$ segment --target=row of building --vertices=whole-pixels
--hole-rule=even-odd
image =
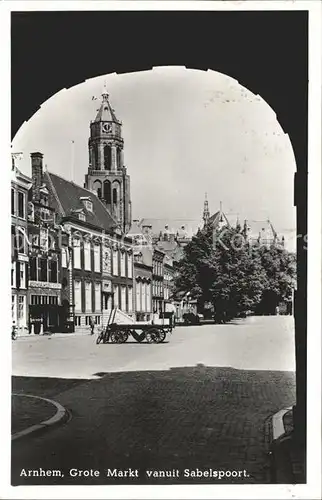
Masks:
[[[123,158],[122,126],[110,104],[108,93],[104,90],[101,104],[94,121],[90,122],[89,153],[89,166],[83,187],[44,169],[43,154],[38,152],[31,153],[31,177],[26,176],[17,168],[15,154],[12,159],[11,204],[12,265],[11,271],[12,319],[20,332],[39,333],[45,331],[79,331],[88,327],[92,317],[97,325],[106,325],[113,310],[117,310],[117,321],[150,321],[154,312],[161,316],[165,309],[165,303],[171,301],[177,261],[158,248],[152,241],[144,237],[139,225],[132,224],[131,216],[130,181]]]
[[[155,313],[161,318],[168,303],[175,300],[178,318],[190,305],[187,298],[174,296],[174,282],[185,247],[199,227],[188,227],[180,221],[174,222],[146,219],[133,222],[130,191],[130,178],[124,164],[122,126],[110,104],[108,94],[104,88],[101,103],[95,118],[90,124],[90,134],[88,142],[89,164],[83,187],[44,168],[43,154],[39,152],[31,153],[31,177],[24,174],[17,168],[15,154],[12,159],[11,205],[12,266],[11,271],[12,319],[20,332],[39,333],[46,331],[80,331],[89,327],[91,317],[98,326],[107,325],[113,311],[117,311],[117,322],[150,321]],[[211,219],[206,199],[201,224],[210,222],[218,225],[226,219],[221,209]]]
[[[32,178],[28,178],[13,164],[12,169],[11,198],[12,202],[11,215],[12,253],[11,283],[12,295],[12,318],[19,330],[32,332],[51,331],[80,330],[89,327],[91,316],[97,325],[105,325],[113,309],[117,309],[118,321],[149,321],[154,313],[164,313],[166,303],[172,298],[177,263],[150,241],[139,234],[140,229],[124,233],[98,197],[90,191],[47,171],[43,171],[43,154],[31,153]]]

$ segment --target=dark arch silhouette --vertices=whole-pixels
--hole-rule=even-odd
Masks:
[[[275,112],[284,132],[288,133],[293,147],[297,168],[295,187],[295,202],[297,209],[297,232],[303,236],[307,234],[307,131],[308,55],[308,11],[253,11],[249,12],[207,11],[67,12],[12,12],[11,33],[12,38],[11,57],[12,137],[20,126],[34,114],[47,99],[62,89],[81,83],[89,78],[104,74],[148,70],[155,66],[176,65],[194,69],[218,71],[234,78],[254,93],[260,95]],[[306,422],[306,282],[307,256],[303,239],[297,239],[298,279],[295,314],[296,320],[297,401],[304,435]],[[118,40],[120,35],[120,25],[130,43],[119,43],[116,50],[109,50],[106,58],[106,29],[109,25],[109,40]]]

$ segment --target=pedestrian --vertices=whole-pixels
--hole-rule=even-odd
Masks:
[[[95,334],[94,333],[94,329],[95,325],[92,315],[90,318],[90,323],[89,321],[91,331],[91,335]]]

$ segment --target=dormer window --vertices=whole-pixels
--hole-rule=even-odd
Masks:
[[[87,210],[91,212],[93,211],[93,205],[92,201],[90,197],[82,197],[80,198],[86,209]]]
[[[80,212],[78,215],[79,220],[84,221],[85,223],[86,219],[85,214]]]

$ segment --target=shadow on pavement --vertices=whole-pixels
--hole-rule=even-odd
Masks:
[[[270,441],[267,424],[271,416],[282,408],[293,404],[295,397],[295,377],[293,372],[259,370],[240,370],[229,367],[213,367],[200,364],[194,366],[158,370],[123,372],[95,372],[96,379],[69,379],[26,377],[13,377],[13,391],[51,397],[68,409],[72,416],[70,422],[47,432],[41,436],[19,440],[12,444],[12,485],[81,485],[118,484],[265,484],[273,482],[268,454]],[[247,471],[247,476],[219,478],[184,476],[185,469],[202,470]],[[61,470],[63,475],[57,477],[21,476],[21,469],[36,470]],[[138,478],[107,476],[109,469],[126,470],[130,468],[138,470]],[[99,471],[99,477],[71,477],[70,468]],[[179,471],[175,477],[147,477],[146,470]]]

